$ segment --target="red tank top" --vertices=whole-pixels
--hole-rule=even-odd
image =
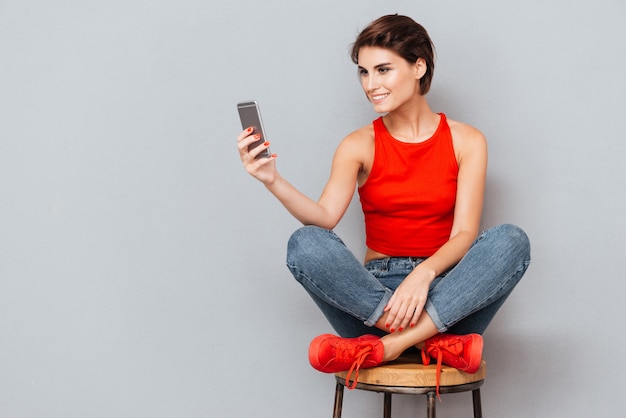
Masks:
[[[458,166],[454,152],[451,134],[445,115],[440,113],[440,121],[437,129],[431,138],[419,143],[408,143],[397,140],[390,135],[383,123],[382,117],[375,120],[373,124],[375,135],[375,154],[370,175],[364,184],[358,189],[365,220],[367,246],[373,250],[391,256],[406,256],[427,257],[432,255],[450,238],[455,206],[458,171]]]

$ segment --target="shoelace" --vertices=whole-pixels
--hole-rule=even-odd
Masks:
[[[424,365],[430,365],[430,354],[434,351],[436,351],[437,358],[436,377],[436,393],[437,397],[441,402],[440,393],[440,382],[441,370],[443,354],[443,350],[445,350],[451,354],[456,356],[460,356],[463,352],[463,345],[460,340],[456,342],[451,344],[440,344],[440,341],[434,344],[426,349],[422,349],[421,353],[422,359]]]
[[[367,345],[363,347],[355,354],[353,345],[347,346],[342,345],[341,347],[337,347],[340,356],[343,358],[353,359],[356,358],[352,364],[351,368],[347,372],[345,380],[345,386],[351,390],[355,388],[357,384],[358,380],[358,373],[360,367],[372,351],[373,349],[372,345]],[[350,384],[351,376],[354,371],[354,380],[353,378]]]

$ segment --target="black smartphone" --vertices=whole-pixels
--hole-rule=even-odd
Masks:
[[[250,144],[247,150],[251,150],[267,141],[258,104],[256,101],[245,101],[237,104],[237,107],[242,125],[242,129],[246,129],[251,126],[254,130],[253,133],[260,135],[260,139]],[[270,157],[270,153],[269,148],[259,154],[256,158]]]

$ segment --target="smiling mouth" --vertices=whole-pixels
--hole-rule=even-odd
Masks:
[[[379,101],[385,98],[390,94],[388,93],[384,93],[386,94],[382,94],[372,95],[371,97],[373,102],[374,101]]]

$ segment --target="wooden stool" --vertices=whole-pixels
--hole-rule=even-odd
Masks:
[[[436,410],[435,406],[436,392],[436,364],[422,365],[419,354],[405,354],[396,360],[381,366],[359,370],[357,389],[384,393],[384,418],[391,418],[391,393],[410,394],[427,394],[427,418],[435,418]],[[486,363],[483,361],[479,370],[474,374],[469,374],[448,366],[442,365],[440,380],[440,394],[472,391],[474,418],[482,418],[482,412],[480,390],[486,375]],[[336,387],[333,418],[341,418],[346,372],[335,373]]]

